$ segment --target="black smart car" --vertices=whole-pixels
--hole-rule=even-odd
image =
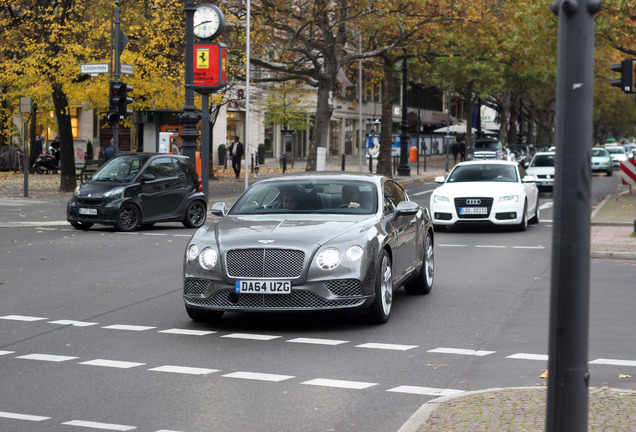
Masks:
[[[143,153],[131,153],[122,155],[105,163],[86,183],[77,187],[67,205],[67,220],[75,229],[86,230],[96,223],[114,226],[117,231],[132,231],[141,226],[149,226],[158,222],[181,221],[186,227],[197,228],[203,225],[206,219],[206,200],[202,190],[201,180],[187,157],[169,154]]]

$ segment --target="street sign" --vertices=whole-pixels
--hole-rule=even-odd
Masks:
[[[221,43],[199,43],[194,45],[193,50],[193,78],[195,91],[200,94],[209,94],[226,85],[226,74],[227,52],[226,46]]]
[[[125,75],[130,76],[134,75],[133,74],[133,65],[122,63],[120,65],[120,72]]]
[[[101,73],[109,73],[109,63],[94,63],[92,64],[81,64],[81,74],[89,74],[93,76],[96,76]]]
[[[628,159],[628,160],[620,162],[620,173],[622,181],[622,184],[626,185],[630,185],[630,189],[632,185],[636,186],[636,159]]]

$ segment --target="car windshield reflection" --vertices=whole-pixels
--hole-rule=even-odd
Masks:
[[[536,155],[531,164],[532,167],[553,167],[554,165],[554,160],[555,156],[553,155]]]
[[[448,178],[448,183],[472,182],[517,182],[517,176],[515,168],[513,165],[485,164],[469,164],[467,165],[457,165]]]
[[[118,181],[123,182],[132,180],[143,166],[147,160],[147,157],[119,157],[111,160],[106,163],[92,175],[92,181]]]
[[[340,182],[331,180],[314,180],[306,183],[301,183],[289,181],[265,182],[257,183],[245,192],[230,210],[229,215],[270,214],[320,213],[327,214],[374,214],[377,210],[377,194],[375,185],[371,182],[359,181]]]

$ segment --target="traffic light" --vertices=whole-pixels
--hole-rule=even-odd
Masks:
[[[133,87],[122,82],[117,83],[120,85],[119,90],[121,94],[119,98],[118,105],[118,111],[121,119],[126,117],[132,115],[132,110],[128,110],[128,104],[133,103],[133,98],[129,96],[129,92],[133,92]]]
[[[122,102],[124,94],[124,88],[125,84],[115,81],[110,81],[109,90],[109,111],[107,117],[108,122],[112,125],[116,123],[121,119],[120,106]]]
[[[621,78],[617,78],[611,79],[611,85],[621,88],[622,91],[626,93],[632,93],[633,75],[632,63],[632,59],[627,58],[620,63],[616,63],[611,65],[611,70],[617,72],[621,73]]]

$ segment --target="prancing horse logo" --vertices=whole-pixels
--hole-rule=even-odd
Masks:
[[[275,241],[273,240],[258,240],[259,243],[266,244],[272,243]]]

